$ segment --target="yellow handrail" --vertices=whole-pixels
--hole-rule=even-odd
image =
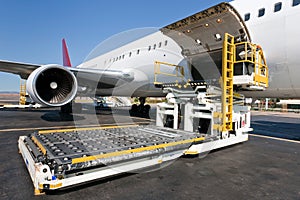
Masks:
[[[235,44],[236,48],[238,46],[244,46],[244,50],[245,54],[245,58],[237,61],[236,59],[235,63],[245,63],[245,62],[253,64],[254,68],[254,73],[253,80],[255,85],[260,86],[268,87],[268,67],[266,64],[266,60],[262,49],[259,45],[250,43],[251,42],[241,42]]]
[[[185,67],[174,64],[172,64],[165,62],[155,61],[154,66],[154,84],[156,85],[163,84],[163,82],[159,82],[158,80],[158,76],[161,75],[163,75],[171,77],[176,77],[181,79],[181,83],[184,79],[184,74],[185,76],[184,69],[184,68]],[[169,66],[170,67],[174,67],[175,69],[175,74],[163,72],[161,70],[161,65]],[[178,80],[175,81],[178,82]]]

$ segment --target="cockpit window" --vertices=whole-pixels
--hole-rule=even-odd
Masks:
[[[282,8],[282,3],[280,2],[278,3],[276,3],[274,8],[274,12],[277,12],[281,10]]]
[[[261,8],[263,9],[259,9],[258,16],[259,17],[261,17],[265,15],[265,8]]]
[[[244,19],[244,21],[246,21],[250,20],[250,13],[246,13],[248,14],[245,14]]]
[[[292,6],[298,6],[300,4],[300,0],[293,0],[293,2]]]

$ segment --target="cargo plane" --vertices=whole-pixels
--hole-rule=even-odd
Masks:
[[[263,92],[258,92],[247,90],[242,91],[246,96],[257,97],[300,98],[300,80],[298,76],[300,72],[300,65],[298,55],[300,45],[298,20],[300,19],[300,0],[267,0],[263,1],[257,0],[250,1],[244,0],[236,0],[228,3],[222,3],[185,18],[159,29],[152,28],[140,29],[125,32],[112,37],[94,49],[84,62],[72,68],[65,41],[63,41],[64,66],[57,64],[49,64],[45,65],[22,63],[7,61],[0,61],[0,71],[19,75],[23,79],[27,79],[27,89],[30,96],[37,103],[47,106],[65,107],[69,105],[77,95],[94,96],[113,96],[148,97],[160,97],[165,95],[155,83],[154,70],[154,62],[167,63],[184,66],[184,75],[186,80],[203,80],[207,81],[216,80],[220,77],[221,72],[223,35],[227,32],[240,41],[253,41],[263,47],[269,67],[269,87]],[[168,66],[161,66],[161,70],[168,74],[175,71]],[[167,82],[172,82],[173,78],[161,78]]]

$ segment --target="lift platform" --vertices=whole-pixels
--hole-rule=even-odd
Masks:
[[[156,125],[160,127],[165,126],[176,129],[180,128],[186,131],[198,132],[207,136],[219,138],[211,142],[207,146],[202,144],[198,145],[194,145],[185,152],[185,154],[197,154],[214,149],[246,141],[248,140],[248,132],[253,130],[250,126],[250,107],[245,104],[245,96],[239,93],[245,90],[252,90],[263,91],[268,85],[268,68],[261,47],[249,42],[237,42],[234,36],[226,33],[224,37],[223,45],[222,64],[222,75],[219,81],[220,87],[209,83],[209,80],[197,80],[185,82],[182,78],[173,83],[160,83],[159,87],[161,87],[166,94],[167,102],[159,103],[157,107]],[[176,67],[174,70],[176,74],[171,76],[181,77],[177,75],[179,70],[183,69],[175,65],[168,65]],[[165,73],[155,73],[156,76],[164,75],[169,76]]]
[[[154,126],[124,126],[122,127],[112,127],[75,130],[45,131],[34,133],[29,136],[23,136],[19,138],[19,148],[27,167],[33,182],[35,189],[35,194],[39,194],[43,191],[48,190],[53,190],[73,186],[78,184],[127,172],[134,172],[145,168],[158,167],[164,163],[175,159],[183,155],[184,151],[194,144],[202,143],[205,139],[204,135],[194,133],[181,130],[177,130]]]
[[[183,82],[184,69],[180,66],[163,62],[155,62],[155,76],[166,75],[182,79],[172,83],[162,83],[155,78],[155,84],[166,93],[167,102],[157,104],[156,125],[140,126],[107,127],[67,130],[53,130],[36,132],[19,138],[19,148],[34,185],[36,195],[48,190],[54,190],[68,187],[98,179],[105,178],[122,173],[133,172],[161,166],[183,155],[195,155],[248,140],[248,133],[250,129],[250,108],[244,105],[245,97],[236,92],[249,89],[256,90],[263,90],[268,84],[268,70],[261,49],[251,43],[237,43],[232,35],[226,34],[224,38],[222,76],[219,80],[221,87],[214,86],[203,80],[198,80]],[[175,68],[175,75],[162,72],[159,65],[167,65]],[[245,71],[246,66],[253,69],[251,73]]]

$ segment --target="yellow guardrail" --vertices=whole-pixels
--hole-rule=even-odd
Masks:
[[[250,43],[251,42],[241,42],[235,44],[236,47],[240,46],[244,46],[244,50],[245,54],[244,59],[233,61],[236,63],[245,63],[245,62],[253,65],[254,69],[254,77],[253,77],[255,85],[260,86],[268,87],[268,66],[267,66],[265,57],[262,49],[259,45]]]
[[[171,77],[176,77],[182,80],[179,81],[180,82],[182,82],[184,79],[184,75],[185,75],[184,71],[184,67],[182,66],[177,65],[168,63],[166,62],[155,61],[154,66],[154,84],[156,85],[163,84],[163,82],[158,81],[158,77],[159,75],[163,75]],[[161,68],[162,64],[164,66],[172,67],[175,68],[175,73],[167,73],[162,71]],[[178,79],[177,81],[178,82]]]

